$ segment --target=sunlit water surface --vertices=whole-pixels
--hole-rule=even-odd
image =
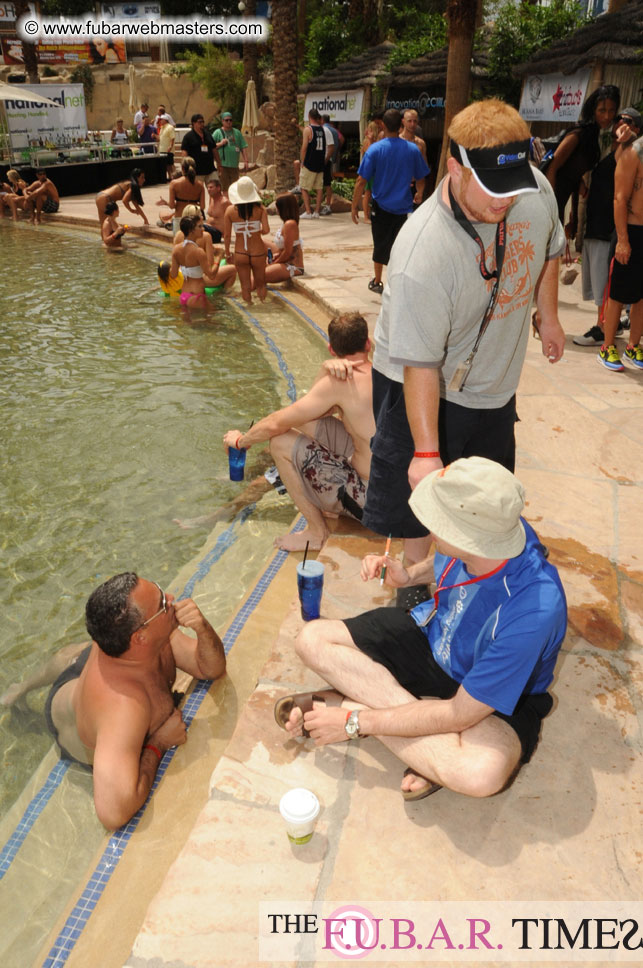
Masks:
[[[63,644],[85,638],[83,607],[90,590],[112,574],[129,569],[167,584],[202,545],[208,530],[181,531],[172,518],[202,515],[237,496],[240,486],[229,481],[221,437],[229,427],[246,428],[252,419],[285,403],[284,382],[259,333],[223,296],[211,321],[187,325],[176,303],[162,298],[155,286],[154,264],[143,258],[107,255],[93,239],[0,224],[3,270],[0,286],[0,344],[2,432],[0,599],[3,615],[0,631],[0,694]],[[0,711],[0,816],[9,805],[52,742],[41,718],[46,690],[30,694],[28,713]],[[282,531],[295,512],[286,498],[268,505]],[[276,307],[260,306],[255,312],[269,330]],[[319,341],[310,335],[309,361],[320,358]]]

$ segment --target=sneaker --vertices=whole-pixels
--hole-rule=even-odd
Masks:
[[[630,329],[630,314],[627,310],[622,313],[620,318],[619,325],[619,332]]]
[[[624,367],[614,344],[607,347],[602,346],[597,357],[598,362],[607,368],[614,371],[623,371]]]
[[[332,215],[332,210],[330,206],[326,204],[325,204],[321,207],[320,214],[322,216],[328,216]]]
[[[318,211],[314,211],[313,213],[312,211],[312,218],[317,219],[320,217],[320,213]]]
[[[380,281],[379,283],[372,279],[368,284],[368,289],[373,292],[379,294],[383,294],[383,285]]]
[[[308,219],[312,219],[314,217],[313,213],[307,212],[302,212],[300,216],[300,220]]]
[[[624,352],[624,357],[634,366],[640,369],[643,369],[643,350],[640,345],[635,347],[628,345]]]
[[[597,345],[601,346],[603,344],[604,336],[603,330],[598,325],[594,325],[585,334],[573,337],[573,343],[577,345],[584,346]]]
[[[294,194],[300,195],[301,193],[301,189],[299,185],[295,185],[292,189],[289,190],[289,193]]]

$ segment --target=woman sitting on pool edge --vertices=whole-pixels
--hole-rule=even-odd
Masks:
[[[145,180],[145,173],[139,168],[135,168],[131,171],[129,180],[125,179],[98,193],[96,200],[100,227],[107,216],[105,211],[108,201],[118,202],[122,201],[125,207],[130,213],[141,215],[144,225],[149,225],[148,219],[142,209],[144,204],[141,191],[142,186]],[[132,209],[130,202],[134,205]]]
[[[278,196],[276,200],[276,207],[282,220],[283,224],[273,236],[273,244],[277,253],[273,262],[266,267],[265,273],[266,283],[272,283],[286,281],[304,274],[304,267],[303,250],[299,234],[299,206],[296,197],[289,193]]]
[[[226,260],[231,261],[231,236],[233,227],[235,232],[234,263],[238,271],[243,297],[248,304],[252,304],[252,293],[253,283],[261,302],[265,299],[267,293],[265,276],[267,252],[262,236],[270,231],[266,212],[256,185],[250,177],[244,175],[230,186],[228,193],[231,204],[226,210],[224,218],[224,237]]]
[[[227,293],[232,287],[236,279],[236,270],[234,264],[220,265],[223,257],[223,251],[220,246],[215,250],[211,236],[204,230],[197,243],[203,250],[206,256],[206,264],[209,268],[204,276],[204,286],[209,287],[222,287]],[[198,205],[191,204],[184,207],[183,217],[197,217],[200,227],[203,227],[203,219]],[[174,238],[173,242],[175,246],[184,242],[184,233],[179,229]]]
[[[198,244],[203,232],[200,218],[196,216],[183,216],[180,221],[180,230],[183,234],[184,238],[181,243],[173,247],[170,277],[175,279],[180,268],[183,275],[183,282],[180,303],[183,308],[208,308],[208,302],[205,292],[204,277],[207,273],[208,266],[205,252]]]

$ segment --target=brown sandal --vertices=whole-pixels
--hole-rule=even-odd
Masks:
[[[296,707],[302,711],[302,735],[307,738],[310,734],[303,725],[303,717],[307,712],[312,711],[314,701],[324,702],[326,706],[341,706],[344,697],[332,688],[315,692],[310,692],[285,696],[277,700],[274,707],[274,716],[277,723],[282,729],[286,729],[286,725],[289,720],[292,710]]]
[[[403,776],[405,777],[410,774],[420,777],[426,781],[422,786],[414,790],[402,791],[403,799],[408,802],[412,802],[420,800],[433,794],[442,789],[441,785],[429,780],[409,766],[404,772]]]

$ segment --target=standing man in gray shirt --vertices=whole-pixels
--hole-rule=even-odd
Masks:
[[[529,164],[529,130],[516,110],[497,99],[474,103],[455,116],[448,133],[452,143],[447,175],[430,199],[405,223],[394,244],[380,316],[375,331],[373,401],[377,430],[372,442],[372,463],[363,524],[381,534],[404,538],[407,563],[414,564],[428,555],[429,535],[407,506],[410,493],[424,476],[460,457],[483,456],[515,469],[515,396],[526,351],[531,306],[534,298],[542,319],[541,332],[543,352],[552,364],[562,357],[565,337],[557,317],[558,257],[565,243],[555,200],[546,179]]]

